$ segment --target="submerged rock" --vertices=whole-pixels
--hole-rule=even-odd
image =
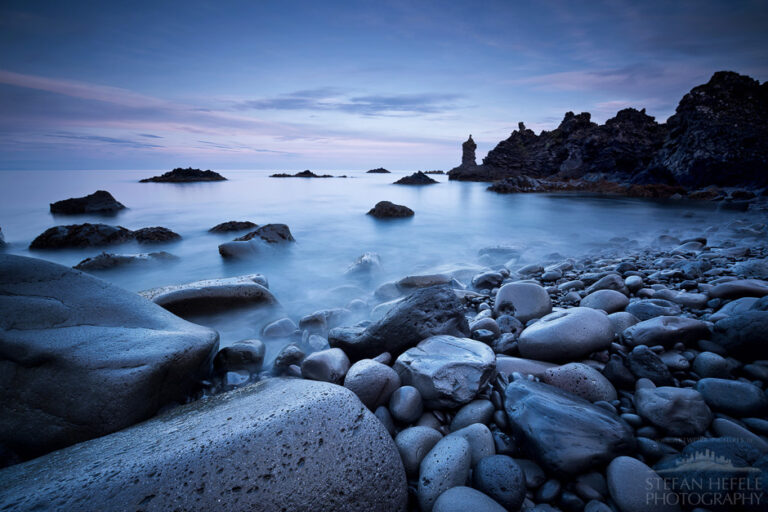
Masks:
[[[219,245],[218,249],[222,257],[231,258],[247,257],[259,254],[265,245],[280,245],[291,242],[295,242],[288,226],[284,224],[267,224],[243,236],[236,238],[232,241]]]
[[[144,265],[158,263],[179,261],[178,256],[162,251],[158,252],[133,254],[116,254],[104,252],[96,256],[85,259],[73,267],[78,270],[91,271],[107,270],[119,267],[131,265]]]
[[[184,399],[207,373],[218,345],[218,335],[215,331],[184,321],[136,294],[118,288],[92,276],[46,261],[18,256],[0,254],[0,364],[4,368],[0,382],[0,440],[27,453],[38,454],[119,430],[147,418],[168,402]]]
[[[83,197],[66,199],[50,204],[50,212],[56,214],[64,214],[62,215],[93,213],[102,214],[113,214],[125,208],[125,206],[119,202],[107,191],[99,190],[91,194]]]
[[[405,510],[407,501],[406,478],[397,448],[382,425],[351,392],[340,386],[297,379],[271,379],[181,407],[132,428],[0,471],[0,508],[11,506],[26,510],[55,507],[67,511],[126,510],[291,510],[339,512],[357,511],[386,512]]]
[[[258,305],[272,305],[277,304],[277,300],[266,286],[267,282],[262,274],[251,274],[237,277],[206,280],[178,285],[173,285],[146,290],[138,293],[146,298],[174,313],[181,316],[212,313],[233,308]]]
[[[176,168],[171,171],[167,172],[162,175],[140,180],[141,183],[154,182],[168,182],[177,183],[196,182],[219,181],[226,181],[226,178],[215,172],[210,170],[205,170],[195,169],[191,168]]]
[[[425,185],[439,183],[422,172],[419,171],[409,176],[404,177],[396,181],[395,184],[410,185]]]
[[[379,218],[400,218],[413,216],[414,214],[413,210],[405,206],[392,203],[388,201],[379,201],[367,214]]]

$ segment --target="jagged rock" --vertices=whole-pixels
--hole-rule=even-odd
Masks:
[[[232,231],[237,231],[252,230],[258,227],[255,223],[248,221],[228,221],[217,225],[210,229],[209,228],[209,232],[218,233],[224,233]]]
[[[113,214],[120,210],[125,209],[125,206],[119,202],[107,191],[99,190],[94,193],[83,197],[63,200],[50,204],[50,212],[56,214],[81,214],[88,213]]]
[[[215,331],[186,322],[136,294],[121,289],[89,275],[44,260],[0,254],[0,422],[0,442],[32,454],[45,452],[119,430],[147,418],[168,402],[183,399],[207,373],[218,345],[218,335]]]
[[[366,214],[379,218],[394,218],[409,217],[414,215],[414,211],[405,206],[392,203],[388,201],[380,201]]]
[[[89,271],[93,271],[106,270],[129,265],[138,265],[177,261],[180,259],[177,256],[163,251],[159,252],[134,254],[115,254],[103,252],[96,256],[85,259],[73,267],[78,270]]]
[[[404,177],[396,181],[395,184],[410,185],[425,185],[439,183],[422,172],[419,171],[411,175]]]
[[[153,177],[140,180],[141,183],[154,182],[166,182],[181,183],[190,182],[213,181],[226,181],[226,178],[215,172],[210,170],[203,170],[191,168],[176,168],[160,176]]]
[[[87,223],[83,224],[59,226],[49,228],[30,243],[30,249],[52,249],[74,247],[103,246],[124,243],[133,240],[133,232],[120,226],[112,226],[104,224],[94,224]]]
[[[273,305],[278,302],[266,286],[267,282],[262,274],[252,274],[237,277],[198,281],[186,284],[161,287],[139,292],[144,297],[180,316],[211,313],[232,308],[257,305]]]
[[[345,512],[364,510],[371,512],[393,512],[407,509],[407,481],[397,448],[382,425],[347,388],[330,384],[299,379],[275,379],[267,380],[177,408],[137,426],[0,471],[0,508],[23,510],[55,509],[76,512],[118,510],[148,510],[231,511],[235,510]]]
[[[379,174],[390,173],[390,171],[384,168],[380,168],[382,167],[373,169],[367,171],[367,173],[374,173]]]
[[[133,231],[133,238],[139,243],[144,243],[148,244],[153,243],[158,243],[174,241],[182,239],[180,235],[164,227],[148,227]]]
[[[477,146],[473,139],[470,133],[468,140],[462,144],[462,166],[476,166],[476,158],[475,153]]]

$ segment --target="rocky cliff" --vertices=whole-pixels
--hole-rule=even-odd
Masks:
[[[556,129],[536,134],[521,122],[517,131],[490,151],[479,166],[468,161],[466,142],[461,165],[447,173],[452,180],[491,181],[523,175],[535,178],[605,180],[622,183],[680,185],[691,188],[712,185],[768,185],[768,124],[768,86],[748,77],[731,72],[717,72],[708,83],[695,88],[682,99],[675,114],[664,124],[659,124],[643,110],[629,108],[620,111],[602,126],[592,122],[590,114],[568,112]]]

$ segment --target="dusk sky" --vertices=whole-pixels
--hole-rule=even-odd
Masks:
[[[223,1],[219,2],[3,1],[0,5],[0,169],[166,169],[179,166],[225,169],[362,170],[381,166],[396,170],[448,169],[460,163],[460,144],[471,132],[478,144],[478,160],[522,122],[537,131],[556,127],[565,111],[588,111],[601,123],[626,106],[644,108],[661,122],[672,114],[681,96],[719,70],[732,70],[765,81],[768,77],[768,1],[567,2],[461,1]]]

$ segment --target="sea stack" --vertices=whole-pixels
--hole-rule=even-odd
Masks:
[[[476,166],[476,158],[475,154],[477,146],[473,139],[470,133],[468,140],[462,144],[462,167]]]

